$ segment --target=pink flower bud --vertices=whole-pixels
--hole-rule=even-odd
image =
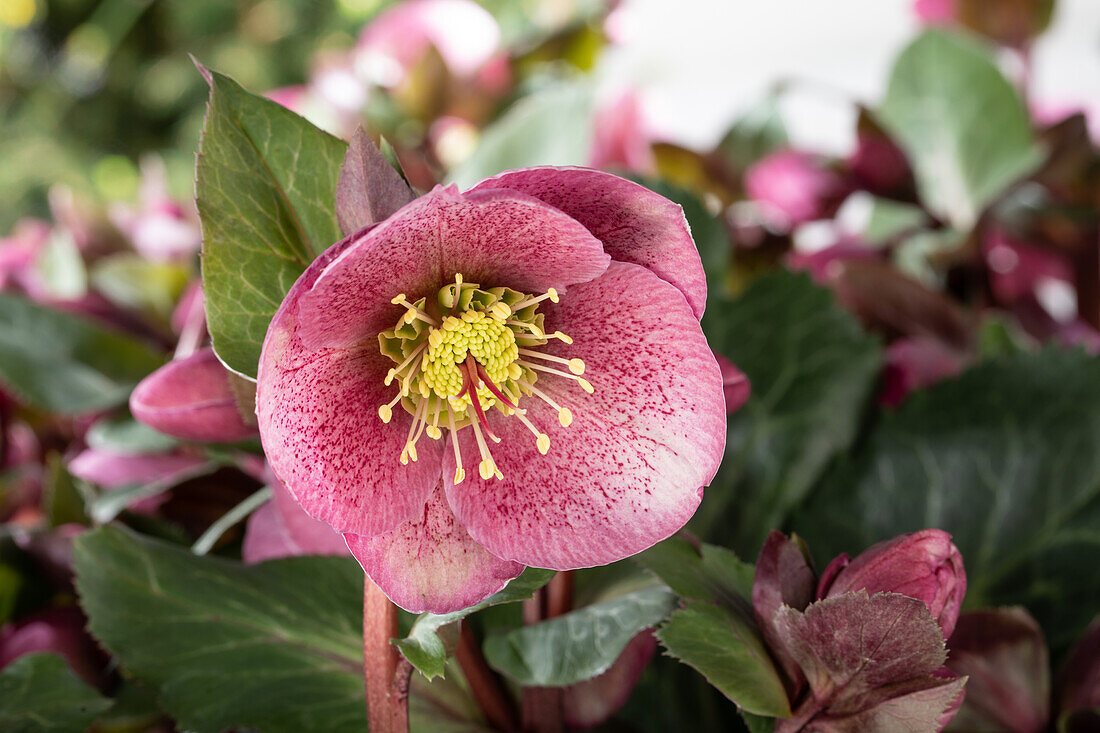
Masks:
[[[872,546],[849,562],[847,555],[838,556],[824,571],[818,586],[817,598],[828,598],[862,590],[869,593],[888,592],[901,594],[923,601],[940,624],[945,637],[949,637],[955,627],[966,588],[966,578],[961,555],[947,533],[937,529],[927,529],[899,536]]]
[[[39,612],[17,624],[6,626],[0,633],[0,670],[22,656],[37,653],[53,653],[64,657],[73,671],[93,686],[102,687],[106,676],[104,669],[106,660],[92,639],[84,630],[85,619],[80,610],[74,607],[49,609]]]
[[[232,442],[250,437],[257,431],[243,421],[232,390],[229,373],[218,360],[212,349],[206,348],[186,358],[173,361],[149,375],[137,386],[131,396],[130,406],[135,419],[159,431],[182,439],[209,442]]]
[[[914,336],[897,340],[887,348],[883,382],[879,397],[880,403],[887,406],[898,406],[914,391],[958,374],[964,366],[965,360],[959,353],[937,339],[920,336]]]
[[[776,224],[787,228],[829,216],[844,197],[846,186],[841,177],[827,167],[826,161],[818,156],[794,150],[786,150],[767,156],[749,168],[745,175],[744,185],[748,195],[760,205],[765,216],[775,220]]]
[[[715,356],[722,374],[724,396],[727,414],[732,414],[741,408],[747,401],[751,394],[751,384],[747,376],[728,359],[715,351]]]

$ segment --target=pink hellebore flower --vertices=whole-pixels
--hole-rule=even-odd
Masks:
[[[897,593],[923,601],[941,626],[945,639],[950,636],[956,624],[966,589],[966,577],[961,554],[947,533],[937,529],[926,529],[875,544],[852,560],[845,553],[835,558],[823,572],[818,585],[817,598],[830,598],[864,589],[870,594],[881,592]]]
[[[451,73],[458,78],[476,80],[489,89],[503,90],[510,82],[510,75],[502,49],[500,28],[492,15],[473,0],[410,0],[395,5],[380,14],[366,26],[358,41],[354,61],[355,70],[370,82],[389,88],[400,86],[431,46],[435,48]]]
[[[256,428],[243,422],[230,382],[230,374],[217,358],[212,348],[204,348],[187,357],[174,360],[156,370],[140,382],[131,394],[130,408],[135,419],[161,432],[181,439],[208,442],[235,442],[255,435]]]
[[[649,129],[637,94],[630,89],[610,98],[594,115],[593,139],[590,160],[592,166],[598,168],[618,168],[650,174],[656,172],[656,159],[652,149],[653,135]]]
[[[271,485],[273,498],[249,517],[242,548],[242,556],[245,563],[252,564],[272,559],[305,555],[348,555],[348,547],[343,537],[329,525],[308,516],[285,487],[276,480]]]
[[[469,606],[497,591],[529,565],[560,570],[604,564],[635,554],[679,530],[693,514],[722,456],[725,432],[722,376],[699,326],[706,294],[702,265],[679,206],[635,183],[590,169],[546,167],[505,172],[465,192],[442,186],[331,247],[296,281],[270,325],[259,364],[257,406],[261,438],[272,468],[307,513],[339,530],[371,579],[396,603],[412,611],[446,612]]]
[[[715,351],[715,357],[721,370],[726,410],[729,415],[737,411],[748,401],[751,394],[751,384],[747,376],[734,363]]]
[[[106,659],[90,636],[84,631],[85,619],[78,607],[60,607],[43,610],[23,619],[19,623],[6,625],[0,631],[0,669],[4,668],[22,656],[38,653],[54,653],[63,657],[73,671],[90,684],[102,688],[106,677],[105,667]]]
[[[913,7],[914,12],[922,22],[932,25],[942,25],[951,23],[955,16],[957,0],[915,0]]]
[[[744,184],[747,195],[759,204],[764,214],[778,226],[788,228],[829,216],[840,202],[846,190],[846,185],[841,176],[829,169],[825,160],[815,155],[794,150],[786,150],[772,154],[757,162],[746,171]]]

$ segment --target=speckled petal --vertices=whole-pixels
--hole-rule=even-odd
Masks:
[[[694,512],[721,459],[726,433],[722,377],[694,315],[680,291],[639,265],[613,262],[606,273],[594,282],[575,286],[559,305],[548,308],[547,326],[573,336],[574,344],[543,347],[548,353],[584,359],[595,394],[587,395],[570,379],[547,375],[537,385],[574,414],[572,426],[562,429],[555,412],[535,397],[522,400],[530,419],[551,437],[548,456],[538,454],[533,436],[518,419],[494,412],[487,418],[503,442],[491,448],[504,480],[481,481],[476,466],[477,450],[469,430],[461,431],[467,478],[453,486],[454,457],[446,452],[444,478],[450,505],[473,537],[495,555],[528,565],[561,570],[604,564],[633,555],[679,530]]]
[[[472,539],[450,510],[440,484],[431,494],[419,515],[389,533],[373,537],[345,534],[349,548],[368,575],[394,603],[411,612],[449,613],[475,604],[503,588],[506,583],[520,574],[524,566],[494,556]]]
[[[505,172],[480,183],[473,189],[507,189],[529,194],[561,210],[581,223],[603,242],[607,252],[614,260],[642,265],[682,291],[698,319],[703,315],[706,299],[706,281],[701,262],[682,209],[679,205],[638,184],[602,171],[572,167],[538,167]]]
[[[403,409],[395,409],[391,423],[382,423],[377,414],[378,405],[388,403],[396,391],[382,383],[392,363],[380,354],[374,337],[354,348],[307,347],[301,339],[302,321],[300,302],[327,266],[364,239],[362,231],[333,246],[312,264],[291,289],[269,327],[258,368],[257,413],[262,443],[271,467],[307,513],[343,532],[372,535],[391,530],[418,513],[440,474],[440,443],[428,440],[419,446],[420,460],[403,467],[398,460],[413,418]]]
[[[205,348],[187,357],[172,361],[155,371],[139,383],[131,395],[130,406],[133,416],[139,421],[161,432],[181,439],[210,442],[235,442],[255,435],[256,429],[243,421],[229,382],[230,376],[211,348]]]
[[[610,260],[602,245],[585,227],[556,209],[528,195],[508,191],[488,191],[460,195],[455,187],[439,188],[409,204],[349,246],[329,265],[310,289],[301,295],[301,338],[307,347],[344,346],[373,339],[379,332],[392,327],[404,310],[389,300],[401,292],[413,300],[425,295],[434,297],[438,289],[461,272],[467,281],[489,286],[504,285],[527,293],[542,292],[551,286],[564,292],[570,285],[590,280],[602,274]]]

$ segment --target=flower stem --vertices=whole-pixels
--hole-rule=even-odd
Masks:
[[[498,676],[487,664],[472,630],[464,620],[460,625],[460,638],[456,653],[456,658],[470,687],[473,697],[488,721],[497,731],[514,731],[520,728],[519,718],[514,701]]]
[[[369,728],[373,733],[408,733],[408,692],[412,666],[389,641],[398,636],[398,609],[370,579],[364,577],[363,654]]]
[[[560,733],[564,728],[563,707],[563,689],[554,687],[528,687],[523,689],[523,729],[532,733]],[[563,571],[556,574],[545,587],[537,591],[531,600],[524,602],[523,609],[524,624],[530,625],[567,613],[572,609],[573,597],[573,571]]]

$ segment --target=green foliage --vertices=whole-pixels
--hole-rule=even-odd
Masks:
[[[642,631],[660,623],[676,607],[676,597],[667,587],[659,586],[631,592],[610,600],[588,606],[540,623],[489,636],[484,643],[484,653],[488,663],[521,685],[532,686],[566,686],[589,679],[605,672],[618,658],[632,638]]]
[[[1100,584],[1100,451],[1100,362],[1082,352],[1050,350],[987,362],[957,378],[911,396],[898,412],[881,420],[854,458],[830,474],[821,488],[794,518],[793,527],[804,536],[819,559],[860,550],[880,540],[927,527],[937,527],[951,533],[964,558],[968,580],[967,607],[1022,604],[1041,622],[1053,650],[1064,649],[1085,627],[1095,612],[1095,590]]]
[[[111,526],[84,535],[76,541],[74,555],[78,590],[92,632],[136,677],[159,688],[161,705],[185,729],[213,733],[233,727],[255,727],[268,733],[322,731],[362,731],[366,726],[361,647],[362,572],[353,560],[342,558],[293,558],[249,567],[216,558],[196,556],[185,550]]]
[[[484,130],[478,147],[468,159],[451,173],[450,180],[464,190],[483,179],[509,169],[540,165],[585,165],[588,161],[592,137],[591,120],[592,92],[587,84],[573,83],[550,86],[521,99]]]
[[[988,51],[973,40],[939,30],[928,30],[907,47],[896,61],[884,101],[877,112],[878,119],[904,149],[912,163],[923,203],[933,212],[963,231],[971,228],[985,207],[994,201],[1010,185],[1035,169],[1042,157],[1034,141],[1025,106],[1013,88],[1001,74]]]
[[[652,572],[682,597],[712,601],[730,607],[746,607],[751,596],[754,573],[753,565],[743,562],[731,551],[722,547],[706,544],[697,547],[682,537],[672,537],[637,555],[634,559]]]
[[[702,505],[690,526],[706,540],[729,546],[742,555],[755,556],[770,529],[782,527],[789,512],[805,499],[831,459],[851,445],[866,401],[873,388],[880,366],[880,349],[875,339],[863,332],[853,318],[837,306],[830,292],[814,285],[808,277],[777,270],[760,277],[735,300],[712,298],[702,322],[711,347],[731,360],[749,377],[753,394],[745,405],[729,418],[725,456],[719,472],[706,491]]]
[[[414,667],[430,680],[444,674],[445,664],[450,652],[449,646],[440,635],[448,625],[460,620],[474,612],[490,606],[524,600],[529,598],[553,577],[554,571],[527,567],[519,577],[513,580],[502,590],[480,603],[465,609],[447,614],[422,614],[416,619],[407,637],[394,642]]]
[[[206,312],[215,350],[228,367],[254,379],[262,345],[270,321],[293,283],[316,256],[342,237],[335,214],[335,193],[347,145],[271,100],[248,93],[232,80],[215,72],[211,74],[211,95],[197,168],[197,200],[204,236],[202,265]]]
[[[94,689],[74,674],[62,657],[52,654],[33,654],[19,658],[0,672],[0,728],[7,733],[69,733],[85,730],[99,714],[111,707],[112,701],[102,696]]]
[[[27,404],[65,414],[83,413],[124,404],[136,383],[163,363],[162,357],[146,344],[132,337],[108,330],[90,321],[62,312],[40,306],[20,297],[0,293],[0,382]]]

